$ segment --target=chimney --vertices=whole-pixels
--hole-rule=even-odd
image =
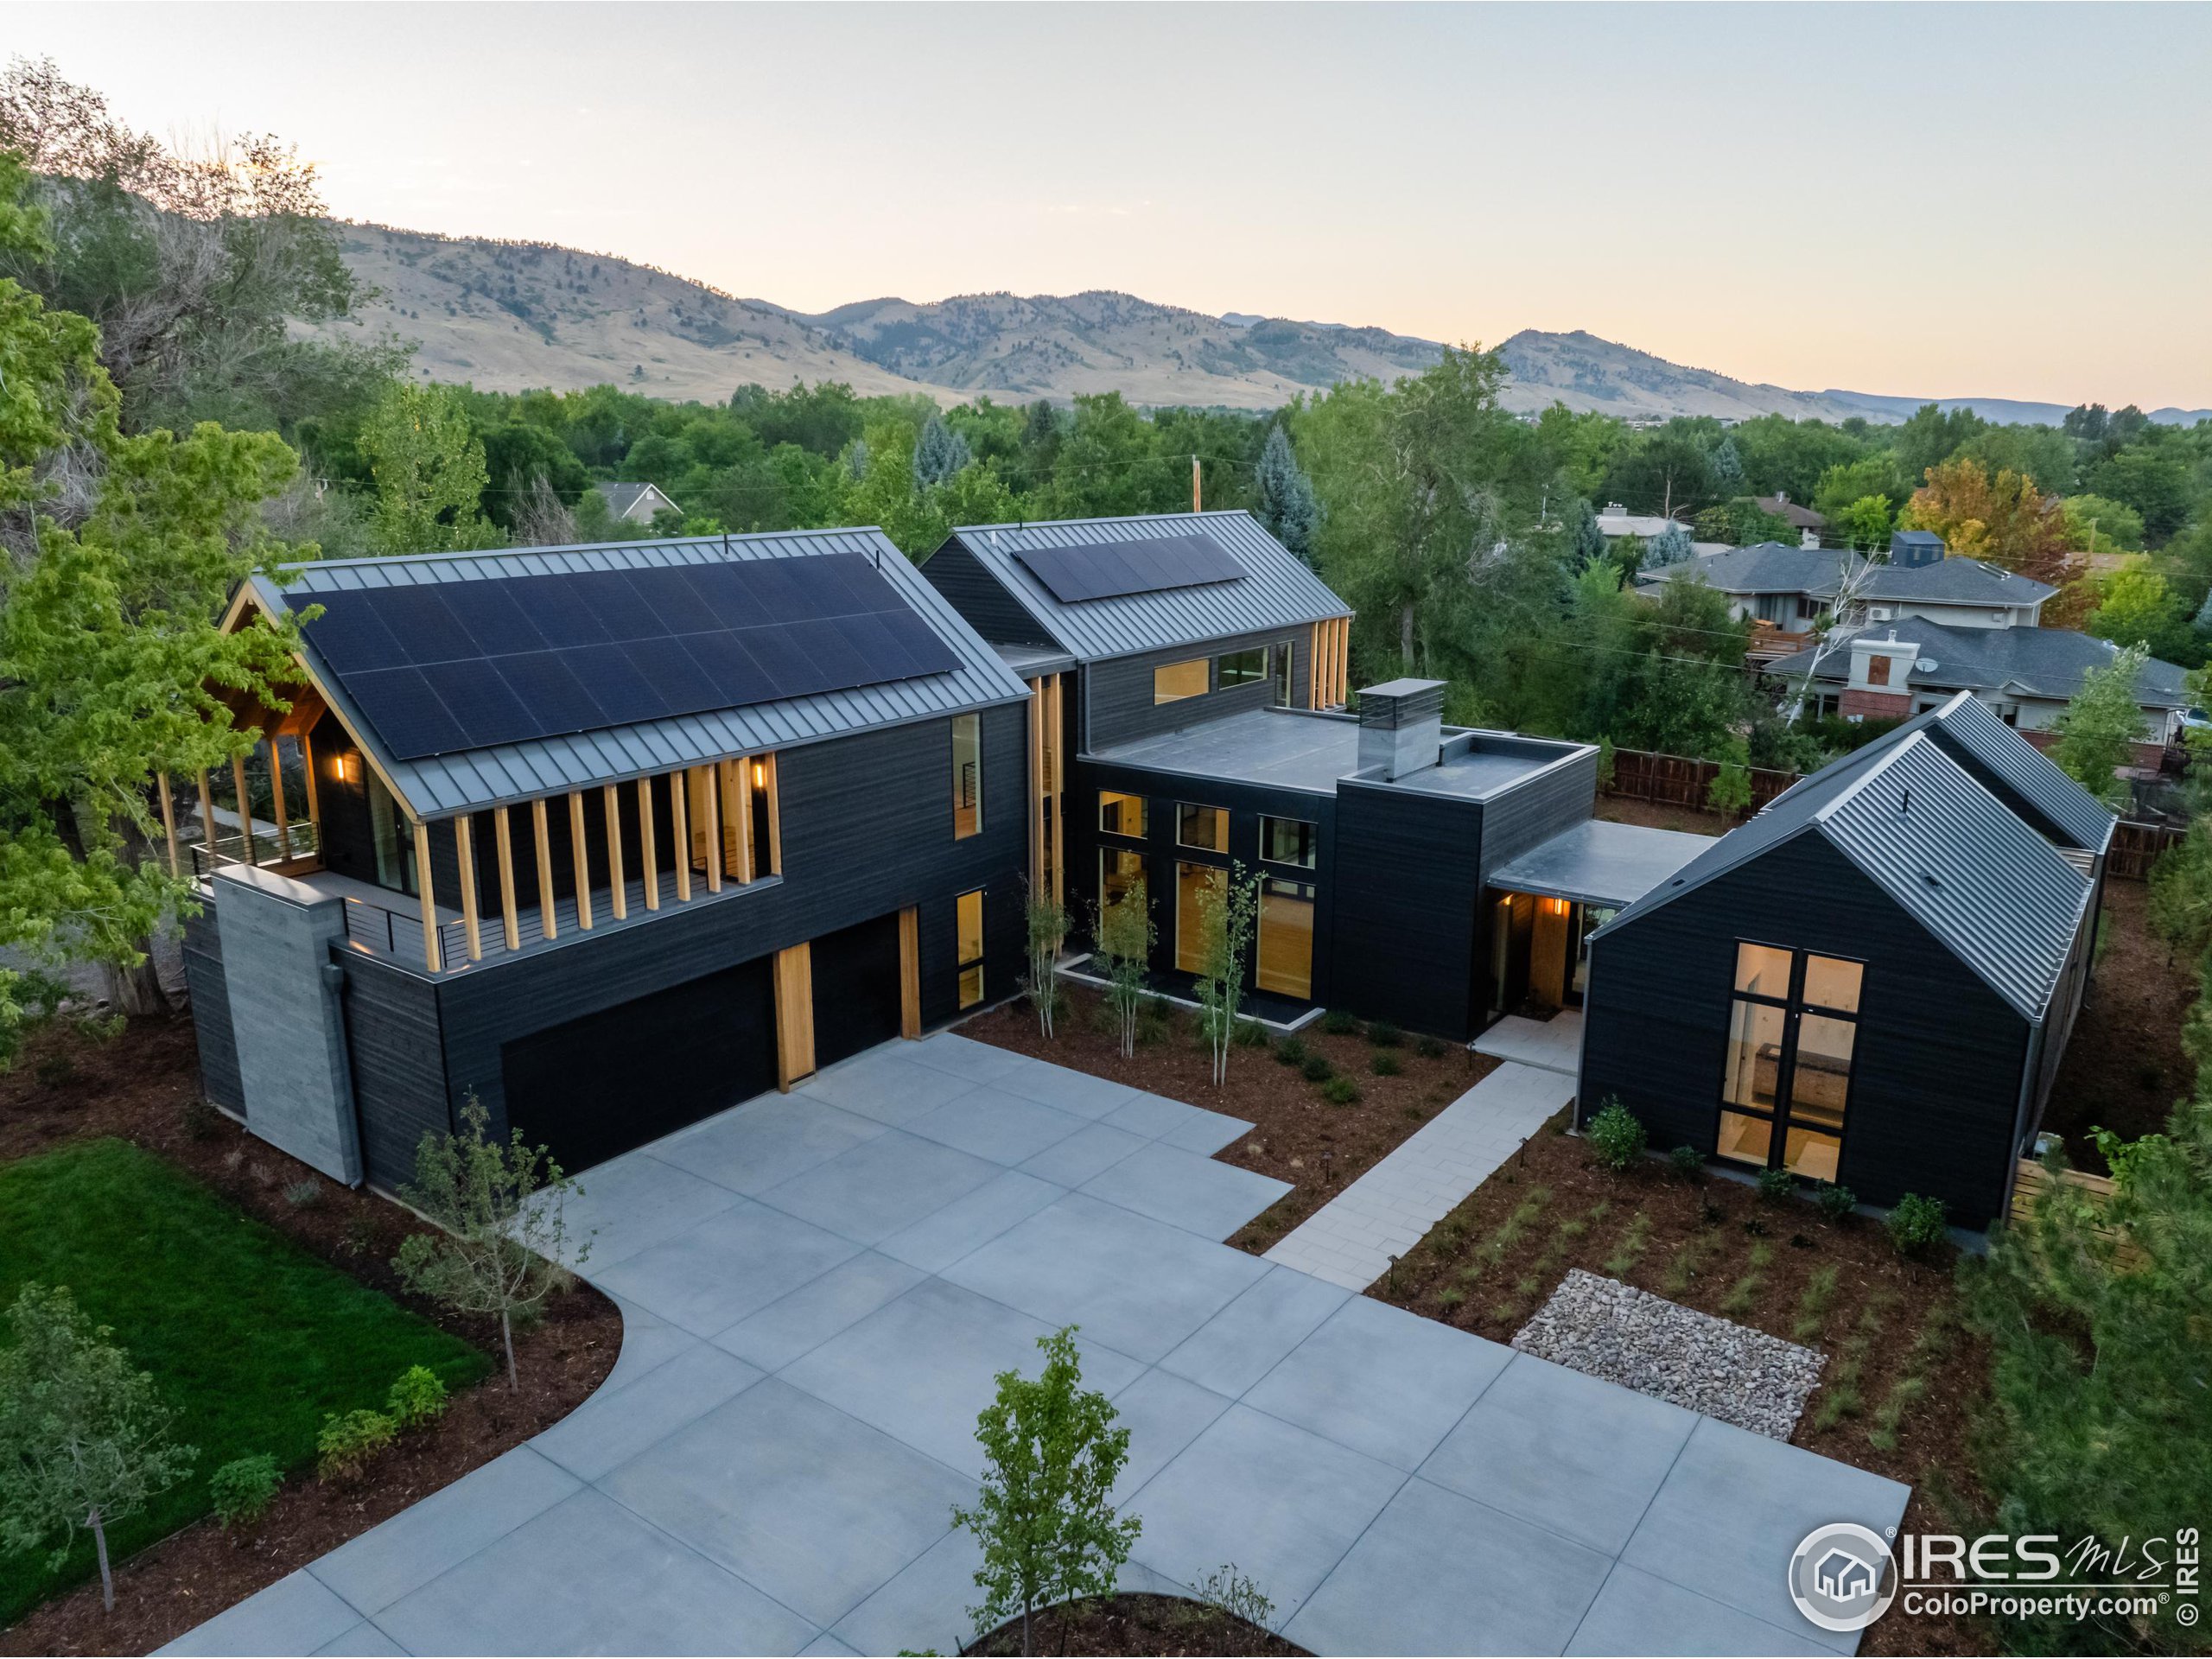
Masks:
[[[1445,682],[1403,677],[1360,690],[1359,771],[1379,771],[1385,780],[1393,780],[1436,765],[1440,756],[1441,713]]]

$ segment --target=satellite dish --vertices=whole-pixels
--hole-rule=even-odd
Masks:
[[[1916,659],[1915,664],[1915,671],[1918,672],[1929,672],[1935,671],[1939,665],[1936,659],[1923,657]]]

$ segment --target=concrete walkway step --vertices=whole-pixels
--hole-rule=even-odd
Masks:
[[[1502,1065],[1265,1253],[1268,1259],[1357,1292],[1386,1272],[1392,1255],[1402,1255],[1573,1096],[1574,1079],[1554,1071],[1510,1062]]]
[[[1470,1045],[1475,1052],[1507,1061],[1558,1072],[1572,1079],[1578,1077],[1584,1020],[1580,1010],[1562,1009],[1547,1021],[1516,1015],[1504,1016],[1484,1032]]]

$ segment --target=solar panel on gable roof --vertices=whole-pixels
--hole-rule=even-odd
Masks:
[[[814,563],[813,559],[753,561],[738,567],[739,579],[755,609],[747,626],[772,621],[784,622],[812,620],[828,613],[819,582],[799,575],[798,568]]]
[[[868,683],[875,671],[862,651],[843,627],[844,618],[827,618],[790,625],[784,632],[792,646],[804,657],[814,671],[817,686],[852,685]]]
[[[462,729],[418,670],[411,666],[355,673],[341,682],[368,725],[381,736],[395,755],[405,760],[458,751],[470,747]]]
[[[958,655],[923,618],[909,610],[879,617],[904,651],[908,665],[906,673],[898,677],[910,677],[953,671],[961,666]]]
[[[355,596],[350,594],[302,597],[298,605],[321,604],[326,613],[304,626],[303,636],[335,672],[344,674],[406,665],[407,654],[372,607],[347,602]]]
[[[871,671],[870,680],[912,677],[918,671],[902,638],[889,626],[887,616],[865,613],[837,619],[837,624],[846,639],[857,650]]]
[[[1242,579],[1245,569],[1228,550],[1205,535],[1187,534],[1056,547],[1018,549],[1014,556],[1062,603],[1073,603]]]
[[[573,582],[605,629],[607,639],[618,641],[651,639],[663,636],[664,630],[655,611],[631,583],[629,571],[582,572],[567,579]]]
[[[807,695],[823,688],[816,683],[816,672],[809,658],[793,645],[782,628],[766,626],[737,631],[734,638],[760,665],[771,690],[770,700]]]
[[[632,642],[621,647],[635,670],[664,701],[671,715],[695,713],[718,706],[720,701],[717,690],[708,676],[690,654],[680,639],[672,638],[652,642]]]
[[[741,566],[726,563],[712,563],[695,568],[691,573],[693,585],[705,607],[721,628],[728,629],[756,625],[763,620],[756,590],[744,582]]]
[[[563,661],[578,676],[604,713],[608,725],[620,725],[668,717],[671,712],[665,702],[636,670],[620,645],[610,645],[571,647],[560,653]]]
[[[512,591],[515,584],[505,579],[452,582],[440,590],[448,609],[467,632],[476,648],[474,654],[486,656],[537,649],[546,643],[534,624],[530,621]]]
[[[517,580],[509,584],[514,590],[518,603],[550,648],[558,648],[610,642],[611,633],[589,601],[588,592],[572,578]]]
[[[607,715],[562,652],[546,651],[505,656],[496,659],[495,667],[515,695],[537,717],[543,735],[585,732],[609,724]]]
[[[734,708],[772,700],[777,694],[766,673],[740,642],[736,632],[728,630],[686,637],[684,645],[721,694],[718,706]]]
[[[372,606],[411,662],[416,664],[480,655],[467,632],[448,608],[439,590],[429,587],[401,586],[383,588],[352,590],[351,595]]]
[[[675,566],[634,570],[628,573],[632,587],[658,617],[664,632],[671,636],[716,626],[716,620],[704,604],[683,567]]]
[[[426,682],[448,709],[467,741],[465,747],[483,747],[543,734],[536,718],[505,681],[491,659],[477,658],[424,665],[421,671]]]

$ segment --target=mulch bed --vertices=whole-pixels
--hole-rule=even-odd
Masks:
[[[962,1035],[1253,1122],[1255,1128],[1216,1156],[1292,1184],[1293,1190],[1227,1242],[1255,1254],[1262,1253],[1495,1068],[1497,1062],[1453,1044],[1433,1045],[1427,1055],[1411,1033],[1395,1046],[1379,1050],[1363,1034],[1326,1033],[1315,1021],[1295,1034],[1306,1053],[1325,1056],[1336,1073],[1356,1080],[1361,1098],[1340,1106],[1323,1098],[1321,1084],[1274,1058],[1283,1038],[1271,1032],[1271,1046],[1232,1048],[1226,1083],[1217,1090],[1211,1081],[1211,1061],[1188,1010],[1172,1010],[1163,1031],[1125,1060],[1102,1013],[1101,999],[1086,987],[1069,986],[1070,1006],[1058,1020],[1054,1039],[1042,1037],[1035,1014],[1025,1001],[1012,1001],[977,1015],[959,1027]],[[1377,1077],[1370,1067],[1381,1052],[1396,1059],[1400,1075]]]
[[[262,1522],[232,1535],[204,1520],[118,1565],[116,1612],[103,1613],[97,1580],[45,1604],[0,1635],[0,1655],[147,1653],[559,1421],[601,1383],[620,1353],[622,1319],[612,1302],[583,1284],[549,1302],[543,1323],[517,1338],[521,1389],[508,1389],[502,1364],[480,1386],[455,1396],[437,1424],[403,1438],[353,1485],[327,1485],[306,1474],[290,1478]],[[403,1240],[424,1224],[398,1205],[322,1178],[200,1102],[193,1027],[188,1018],[142,1020],[103,1043],[62,1025],[39,1033],[0,1082],[0,1162],[99,1135],[118,1135],[162,1155],[302,1248],[495,1356],[499,1336],[492,1322],[458,1318],[404,1291],[389,1264]],[[284,1190],[311,1180],[319,1191],[312,1205],[288,1201]]]
[[[2050,1096],[2044,1127],[2065,1137],[2069,1159],[2078,1167],[2103,1173],[2106,1166],[2088,1134],[2093,1126],[2108,1128],[2129,1138],[2163,1130],[2172,1108],[2193,1086],[2196,1068],[2181,1045],[2182,1025],[2196,991],[2191,964],[2150,930],[2147,916],[2148,891],[2144,883],[2108,880],[2105,886],[2101,950],[2094,964],[2088,996],[2075,1024]]]
[[[1274,1633],[1211,1605],[1187,1599],[1145,1593],[1125,1593],[1094,1601],[1065,1605],[1032,1617],[1030,1651],[1039,1656],[1300,1656],[1307,1652]],[[961,1651],[969,1655],[1020,1655],[1023,1650],[1019,1617]]]
[[[1576,1267],[1821,1352],[1828,1359],[1790,1443],[1914,1485],[1904,1525],[1908,1530],[1959,1531],[1961,1514],[1987,1507],[1970,1469],[1970,1418],[1986,1392],[1989,1362],[1982,1344],[1958,1323],[1950,1253],[1922,1262],[1899,1258],[1878,1223],[1858,1217],[1830,1224],[1807,1202],[1766,1203],[1751,1187],[1711,1173],[1693,1184],[1655,1159],[1618,1175],[1599,1165],[1587,1142],[1565,1134],[1563,1113],[1449,1216],[1367,1294],[1494,1340],[1508,1343]],[[1988,1634],[1961,1624],[1905,1617],[1900,1611],[1867,1631],[1863,1652],[1987,1652]],[[1812,1287],[1833,1274],[1833,1288],[1823,1300]]]

